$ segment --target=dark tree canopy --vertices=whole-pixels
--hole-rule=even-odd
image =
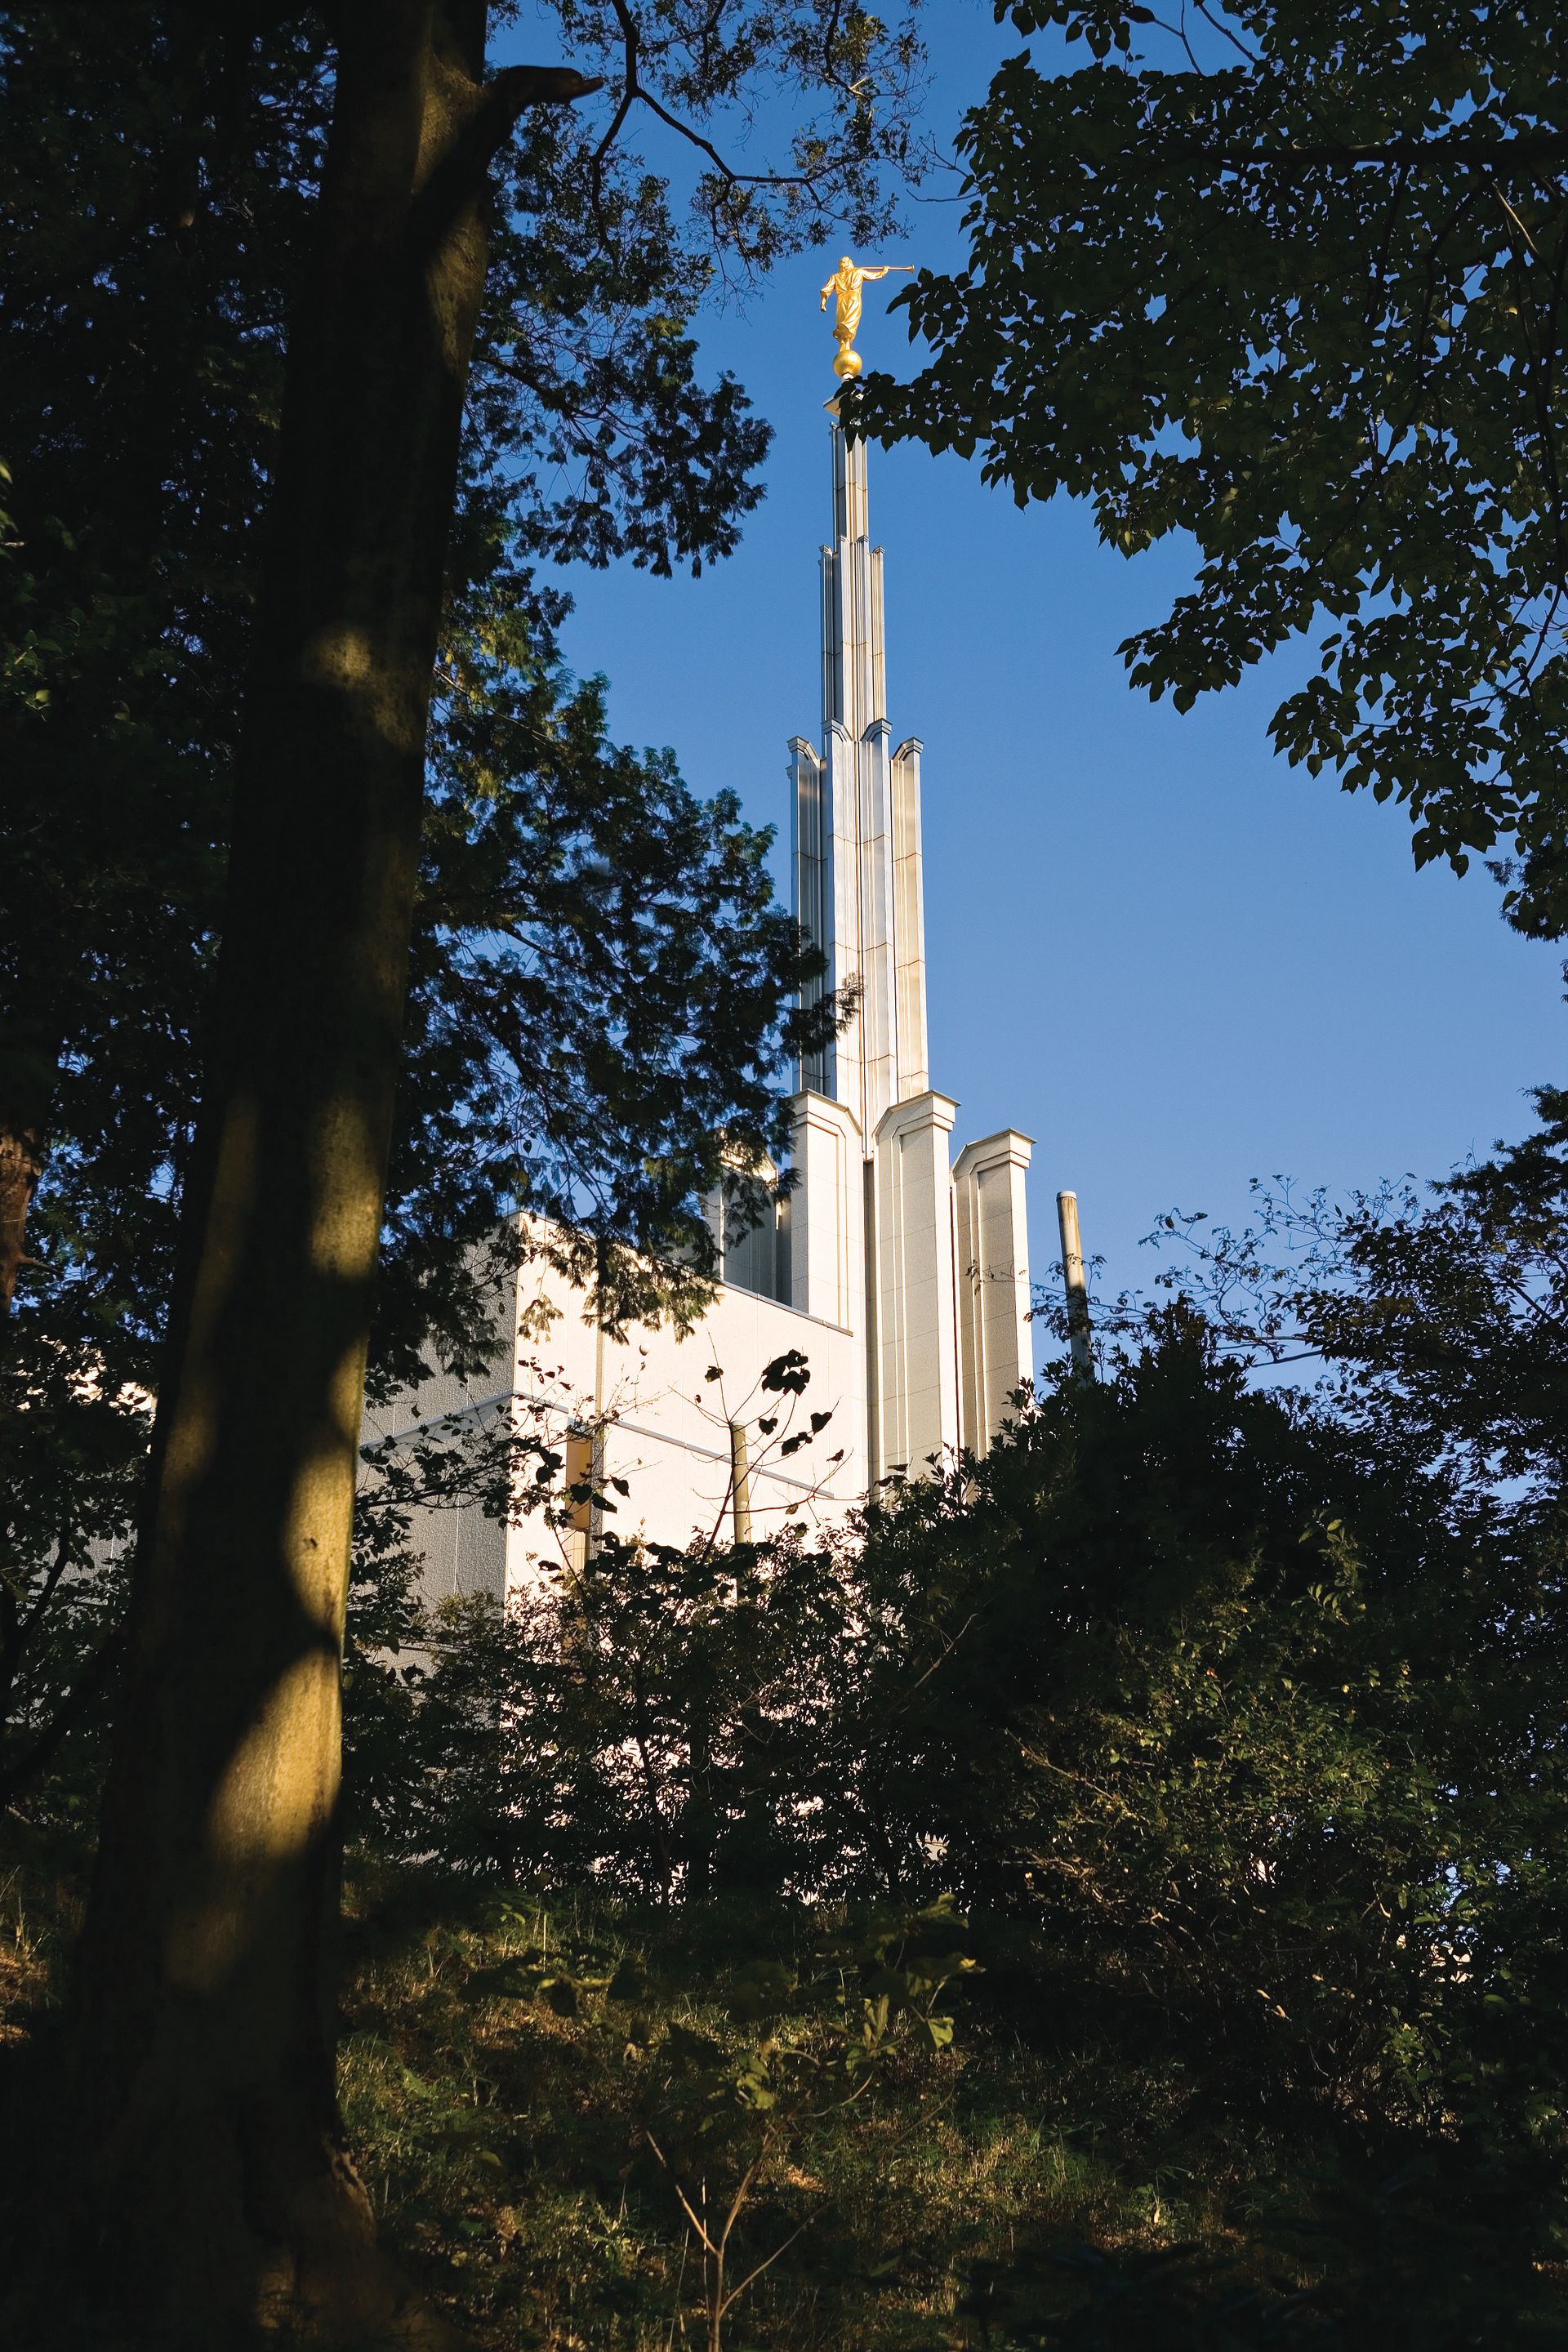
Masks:
[[[501,152],[433,711],[423,875],[371,1375],[383,1390],[438,1360],[466,1368],[494,1343],[479,1244],[521,1207],[573,1220],[559,1245],[612,1317],[689,1307],[701,1294],[705,1195],[731,1159],[777,1149],[803,959],[793,924],[771,897],[764,835],[742,823],[733,796],[697,803],[665,754],[634,755],[607,739],[603,690],[565,674],[555,638],[568,600],[532,569],[546,559],[698,568],[728,553],[756,501],[770,435],[732,378],[703,379],[692,320],[717,272],[759,268],[836,215],[869,232],[886,214],[886,167],[899,164],[915,47],[868,18],[727,7],[693,19],[567,9],[561,28],[575,57],[613,81],[597,110],[525,108]],[[0,9],[0,1188],[32,1191],[5,1356],[7,1512],[0,1571],[0,1683],[58,1682],[37,1604],[63,1638],[82,1560],[129,1525],[145,1444],[223,925],[229,823],[282,398],[286,334],[309,260],[334,87],[329,11],[205,10],[142,0],[132,5]],[[791,93],[805,124],[783,173],[746,178],[685,144],[700,168],[690,208],[626,144],[659,108],[699,131],[773,79]],[[102,1631],[95,1603],[67,1663]]]
[[[70,1228],[139,1269],[132,1289],[153,1290],[147,1254],[164,1234],[198,1081],[200,1007],[221,916],[224,851],[257,554],[278,420],[284,323],[302,264],[331,89],[321,31],[238,24],[195,40],[165,9],[12,12],[3,20],[8,359],[0,425],[11,518],[0,581],[5,620],[5,1085],[47,1136],[44,1227],[68,1196]],[[582,932],[615,845],[582,763],[601,759],[628,881],[663,866],[642,919],[645,929],[690,880],[716,953],[733,931],[766,946],[771,978],[728,1007],[645,992],[639,1008],[645,1054],[662,1012],[698,1117],[767,1122],[744,1071],[778,1068],[776,1022],[794,969],[794,944],[761,894],[760,845],[726,810],[700,822],[658,762],[649,768],[641,839],[629,812],[640,788],[561,673],[552,638],[563,602],[534,586],[525,564],[534,551],[668,569],[727,553],[752,505],[768,436],[731,379],[703,386],[688,323],[708,271],[679,233],[657,179],[605,166],[592,181],[590,127],[536,110],[516,134],[489,275],[453,564],[452,644],[435,738],[431,922],[448,964],[478,922],[493,967],[504,915],[531,924],[531,952],[548,956],[524,835],[535,824],[554,918]],[[566,956],[556,972],[555,1047],[579,1103],[587,1067],[609,1087],[629,1069]],[[113,108],[83,110],[76,89],[89,47]],[[576,823],[568,827],[552,772],[576,764]],[[621,1182],[622,1239],[654,1241]],[[97,1267],[99,1290],[122,1299],[128,1278],[117,1261]],[[497,1038],[470,1047],[499,1083]],[[696,1086],[698,1034],[715,1085]],[[563,886],[581,869],[584,896],[569,907]]]
[[[401,1670],[380,1650],[397,1593],[395,1496],[363,1530],[384,1546],[351,1685],[351,1786],[363,1833],[387,1853],[443,1853],[477,1879],[656,1891],[705,1917],[707,1891],[810,1890],[818,1904],[952,1894],[973,1914],[982,2006],[1014,2048],[1049,2051],[1075,2130],[1123,2086],[1141,2164],[1162,2144],[1217,2154],[1249,2203],[1287,2147],[1328,2176],[1407,2180],[1434,2232],[1462,2210],[1517,2281],[1560,2226],[1568,2099],[1563,1999],[1563,1432],[1564,1103],[1546,1094],[1535,1133],[1428,1195],[1302,1203],[1299,1225],[1220,1237],[1175,1276],[1176,1299],[1129,1320],[1089,1382],[1064,1367],[979,1463],[883,1488],[857,1528],[819,1547],[795,1538],[649,1559],[610,1542],[550,1601],[507,1615],[465,1601],[402,1633]],[[1327,1364],[1315,1392],[1258,1384],[1251,1371],[1307,1339]],[[1456,2270],[1438,2261],[1430,2292],[1449,2315]],[[1392,2243],[1374,2254],[1391,2301]]]
[[[57,1523],[75,1513],[77,1410],[100,1401],[133,1422],[147,1401],[129,1355],[79,1328],[99,1313],[160,1354],[118,1719],[58,2086],[35,2175],[26,2299],[69,2268],[126,2336],[216,2345],[266,2329],[332,2341],[439,2335],[376,2237],[335,2091],[331,1933],[339,1903],[342,1658],[363,1407],[381,1292],[379,1378],[473,1360],[494,1315],[471,1273],[474,1241],[521,1208],[574,1215],[601,1316],[689,1299],[703,1177],[762,1153],[795,1043],[787,1007],[808,969],[732,797],[700,808],[664,758],[626,756],[605,741],[600,697],[563,675],[531,554],[700,562],[731,546],[766,441],[737,386],[700,382],[689,323],[715,269],[763,263],[827,215],[869,216],[898,128],[879,121],[880,70],[908,46],[838,6],[562,9],[570,63],[501,62],[492,44],[508,0],[342,0],[315,11],[171,0],[115,9],[24,6],[0,14],[0,230],[18,301],[0,436],[8,467],[9,786],[24,841],[4,931],[10,1049],[0,1070],[0,1295],[10,1431],[57,1465]],[[37,1550],[38,1478],[0,1560],[0,1675],[32,1643],[57,1567]],[[706,129],[781,87],[805,110],[790,169],[745,177],[724,164]],[[664,184],[619,144],[638,109],[709,156],[692,236],[677,229]],[[125,1252],[106,1193],[133,1198],[147,1245]],[[97,1557],[67,1560],[70,1591],[96,1583]],[[144,1116],[126,1158],[119,1095]]]
[[[181,1152],[198,1092],[201,1010],[221,917],[225,834],[258,548],[280,396],[283,330],[308,239],[331,96],[330,51],[321,25],[239,18],[195,33],[185,11],[7,10],[0,18],[7,368],[0,419],[9,520],[0,573],[5,631],[4,1097],[42,1130],[47,1168],[23,1276],[26,1297],[81,1261],[102,1344],[143,1328],[164,1283]],[[605,122],[542,109],[525,114],[508,152],[470,399],[467,466],[454,551],[449,655],[438,681],[426,917],[394,1254],[438,1223],[433,1182],[456,1224],[479,1192],[577,1209],[615,1239],[670,1251],[700,1238],[695,1205],[727,1124],[757,1146],[777,1136],[771,1083],[787,1065],[780,1022],[798,965],[792,930],[769,900],[758,836],[726,802],[700,812],[664,761],[637,761],[605,742],[600,698],[563,677],[552,642],[565,600],[533,582],[531,556],[700,566],[733,547],[770,437],[731,378],[703,385],[689,322],[722,250],[764,258],[802,231],[804,210],[838,196],[868,221],[879,151],[863,121],[839,159],[824,135],[799,185],[737,191],[725,209],[704,180],[695,230],[681,229],[664,183],[605,144]],[[651,96],[717,105],[757,63],[761,33],[727,18],[696,65],[672,20],[641,58]],[[445,1118],[483,1137],[468,1159],[429,1129],[440,1087]],[[596,56],[621,37],[613,22],[572,18],[570,37]],[[531,1165],[495,1149],[504,1097]],[[88,57],[112,105],[81,105]],[[864,64],[881,36],[848,26]],[[718,991],[730,959],[746,984]]]
[[[1271,732],[1287,757],[1407,805],[1418,862],[1516,846],[1509,912],[1521,928],[1555,936],[1568,927],[1568,846],[1561,777],[1568,738],[1568,550],[1563,501],[1568,436],[1562,361],[1563,278],[1568,267],[1568,100],[1556,8],[1453,0],[1247,0],[1166,11],[1110,0],[1021,0],[996,12],[1037,46],[1005,63],[962,130],[971,258],[952,277],[922,273],[901,299],[935,355],[909,385],[866,380],[867,430],[983,454],[985,475],[1025,502],[1065,491],[1090,501],[1103,539],[1130,556],[1175,530],[1193,534],[1201,559],[1194,589],[1121,648],[1135,682],[1184,708],[1304,633],[1317,639],[1318,672],[1279,704]]]

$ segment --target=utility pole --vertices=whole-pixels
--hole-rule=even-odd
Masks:
[[[737,1421],[730,1423],[731,1496],[733,1538],[736,1543],[749,1543],[752,1538],[751,1488],[747,1433],[743,1423]]]
[[[1076,1192],[1063,1190],[1057,1194],[1062,1268],[1066,1296],[1069,1347],[1073,1373],[1076,1378],[1091,1381],[1094,1377],[1088,1297]]]

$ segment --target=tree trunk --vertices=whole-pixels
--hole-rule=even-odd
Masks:
[[[714,1690],[711,1672],[700,1663],[694,1675],[688,1719],[689,1785],[683,1822],[683,1844],[686,1865],[685,1898],[689,1905],[707,1902],[712,1895],[718,1823],[714,1785]]]
[[[26,1262],[26,1229],[28,1212],[45,1160],[49,1101],[55,1080],[54,1058],[26,1035],[20,1020],[0,1057],[0,1320],[10,1317],[19,1269]]]
[[[66,2203],[94,2283],[151,2343],[218,2350],[263,2321],[357,2342],[432,2340],[437,2332],[375,2250],[371,2208],[346,2147],[334,2086],[332,1937],[337,1904],[341,1654],[365,1356],[406,981],[428,706],[465,386],[485,272],[488,157],[521,105],[592,88],[573,73],[507,74],[483,90],[485,0],[342,0],[329,13],[338,47],[336,96],[313,271],[289,338],[281,446],[237,804],[216,1041],[195,1156],[138,1580],[122,1730],[108,1790],[71,2021],[73,2156]]]

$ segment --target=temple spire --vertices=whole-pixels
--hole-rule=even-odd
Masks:
[[[926,1091],[928,1077],[920,806],[920,742],[912,737],[894,748],[887,713],[882,550],[869,542],[867,445],[846,435],[836,401],[828,403],[832,474],[832,541],[822,549],[822,751],[794,738],[796,917],[828,958],[827,987],[856,989],[858,1012],[834,1042],[803,1068],[802,1084],[845,1103],[854,1112],[868,1152],[878,1121],[891,1105]]]

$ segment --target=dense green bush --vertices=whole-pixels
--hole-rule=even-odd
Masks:
[[[584,1572],[507,1615],[468,1603],[379,1653],[398,1543],[364,1568],[365,1633],[354,1670],[355,1803],[369,1847],[537,1895],[572,1885],[687,1918],[868,1901],[919,1905],[949,1889],[970,1913],[984,1974],[968,2005],[971,2036],[1015,2045],[1056,2089],[1062,2131],[1100,2150],[1119,2180],[1163,2181],[1204,2210],[1204,2261],[1125,2273],[1036,2244],[1037,2279],[987,2253],[970,2293],[983,2323],[1023,2342],[1119,2341],[1092,2328],[1182,2324],[1230,2305],[1210,2254],[1248,2248],[1249,2328],[1353,2330],[1333,2280],[1364,2279],[1363,2315],[1404,2295],[1436,2240],[1450,2239],[1468,2343],[1555,2289],[1568,2084],[1563,1755],[1563,1532],[1557,1382],[1520,1368],[1553,1362],[1568,1329],[1559,1251],[1568,1143],[1563,1103],[1545,1097],[1540,1134],[1422,1202],[1363,1201],[1336,1221],[1314,1203],[1304,1273],[1268,1272],[1255,1237],[1218,1236],[1171,1305],[1145,1314],[1089,1381],[1049,1382],[984,1461],[884,1491],[846,1538],[677,1554],[606,1543]],[[1288,1326],[1328,1367],[1313,1391],[1260,1384],[1256,1370]],[[1265,2293],[1264,2244],[1289,2294]]]
[[[1028,2000],[1048,1981],[1055,2016],[1168,2054],[1173,2077],[1203,2108],[1283,2120],[1325,2110],[1382,2131],[1449,2129],[1461,2116],[1479,2126],[1492,2094],[1483,2084],[1525,1953],[1555,1952],[1563,1844],[1560,1536],[1531,1511],[1510,1515],[1437,1466],[1300,1398],[1252,1392],[1242,1367],[1216,1359],[1203,1325],[1174,1309],[1113,1381],[1062,1388],[967,1477],[910,1493],[871,1527],[865,1568],[874,1591],[907,1610],[909,1685],[893,1772],[910,1829],[940,1841],[950,1879],[974,1903],[1029,1926]],[[1531,2145],[1557,2147],[1565,2047],[1547,2011],[1535,2018]]]
[[[1540,1133],[1435,1196],[1268,1213],[1261,1235],[1215,1237],[1167,1306],[1128,1323],[1092,1381],[1049,1381],[984,1460],[884,1491],[842,1538],[676,1552],[613,1541],[524,1605],[420,1611],[405,1495],[374,1489],[363,1517],[349,1664],[349,1823],[357,1851],[345,2097],[392,2237],[437,2277],[485,2343],[652,2347],[701,2317],[702,2252],[679,2200],[742,2178],[769,2094],[795,2103],[745,2193],[728,2278],[784,2246],[732,2312],[731,2340],[778,2351],[1314,2343],[1366,2351],[1568,2341],[1563,2178],[1568,2084],[1562,1357],[1568,1332],[1568,1101],[1547,1096]],[[981,1968],[958,2011],[956,2044],[920,2053],[908,2003],[899,2046],[841,2108],[830,2067],[873,1978],[867,1923],[908,1921],[948,1892]],[[1311,1391],[1259,1382],[1260,1358],[1312,1346],[1327,1369]],[[61,1773],[30,1805],[49,1877],[72,1784]],[[17,1912],[18,1981],[47,1979]],[[1305,1271],[1271,1265],[1294,1219]]]

